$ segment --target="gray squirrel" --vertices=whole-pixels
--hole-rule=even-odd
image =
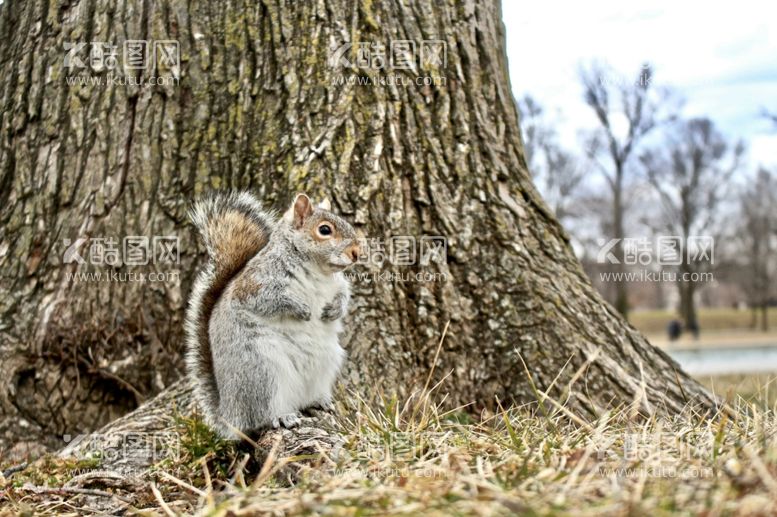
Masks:
[[[327,201],[315,208],[306,194],[298,194],[282,218],[263,210],[257,199],[247,192],[214,193],[195,204],[190,215],[206,246],[209,260],[194,283],[186,314],[186,363],[188,373],[194,384],[195,397],[208,424],[223,438],[238,439],[240,434],[271,426],[293,427],[301,421],[299,411],[311,407],[332,408],[332,388],[345,357],[338,340],[350,296],[349,284],[342,271],[358,260],[359,248],[355,230],[349,223],[331,212]]]

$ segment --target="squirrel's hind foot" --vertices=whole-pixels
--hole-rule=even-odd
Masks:
[[[276,429],[282,427],[288,429],[298,426],[301,422],[301,416],[297,413],[290,413],[281,415],[273,419],[272,423],[272,427]]]
[[[321,400],[323,401],[318,401],[310,405],[307,409],[318,410],[328,412],[335,412],[335,407],[334,403],[330,400]]]

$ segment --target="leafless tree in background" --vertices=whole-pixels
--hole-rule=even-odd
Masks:
[[[535,183],[543,197],[561,222],[568,218],[579,214],[575,209],[575,197],[586,173],[584,166],[576,156],[562,147],[558,140],[558,133],[550,123],[543,118],[544,110],[540,104],[529,95],[525,95],[518,103],[527,161]]]
[[[777,113],[773,113],[764,109],[763,111],[762,109],[762,115],[766,118],[772,121],[776,128],[777,128]]]
[[[545,111],[541,105],[531,96],[527,94],[523,97],[517,100],[517,106],[520,117],[520,123],[525,153],[525,158],[528,166],[533,177],[537,175],[537,163],[538,150],[541,149],[548,137],[549,130],[543,118]]]
[[[563,149],[556,142],[547,142],[543,149],[543,153],[546,168],[543,181],[539,187],[547,202],[551,207],[559,220],[563,222],[570,217],[578,216],[579,212],[576,206],[576,195],[586,174],[585,166],[571,153]]]
[[[737,261],[742,267],[740,277],[748,298],[748,303],[753,312],[752,327],[757,328],[758,310],[761,314],[761,328],[765,333],[768,329],[768,308],[770,300],[777,295],[777,288],[774,283],[777,278],[777,180],[768,170],[761,168],[752,182],[740,196],[740,206],[741,222],[737,234],[741,243],[741,253]]]
[[[584,90],[584,101],[595,113],[599,126],[589,137],[586,145],[588,156],[606,179],[611,197],[611,238],[618,240],[612,251],[618,262],[613,264],[614,272],[621,275],[625,270],[623,245],[626,207],[624,199],[629,163],[639,145],[654,128],[675,117],[668,92],[653,86],[653,69],[645,64],[634,81],[628,81],[618,77],[611,69],[603,65],[594,63],[587,68],[581,68],[580,77]],[[626,317],[629,307],[627,284],[623,281],[616,281],[614,305]]]
[[[707,260],[693,260],[688,253],[689,237],[711,237],[718,241],[722,233],[722,203],[731,199],[731,178],[739,166],[744,147],[742,143],[732,144],[717,130],[711,120],[702,117],[679,122],[670,130],[663,143],[640,154],[640,161],[649,181],[659,197],[660,209],[654,221],[656,228],[670,236],[681,236],[679,252],[681,259],[677,274],[677,284],[680,300],[679,312],[687,328],[698,328],[694,296],[699,285],[693,275],[709,269],[713,265]]]

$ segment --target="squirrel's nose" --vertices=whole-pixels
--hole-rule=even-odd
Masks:
[[[358,261],[360,253],[360,248],[358,243],[354,243],[345,250],[345,254],[351,259],[352,263],[356,263]]]

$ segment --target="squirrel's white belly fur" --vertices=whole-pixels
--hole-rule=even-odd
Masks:
[[[311,316],[309,321],[301,321],[286,317],[264,317],[244,309],[238,300],[227,298],[221,300],[215,307],[210,332],[213,349],[214,371],[220,395],[219,413],[220,421],[210,421],[211,425],[220,429],[224,435],[234,435],[234,429],[248,430],[269,426],[280,416],[293,414],[308,407],[317,405],[324,406],[331,403],[332,388],[345,358],[345,352],[339,344],[338,335],[342,328],[341,320],[322,321],[320,316],[326,301],[339,291],[348,290],[348,284],[341,273],[327,275],[317,274],[301,275],[291,283],[288,290],[309,305]],[[252,328],[252,333],[239,337],[233,334],[235,328]],[[246,339],[244,347],[235,347],[229,340]],[[235,373],[248,370],[254,373],[249,376],[240,376]]]
[[[291,413],[314,404],[326,404],[331,402],[331,390],[345,357],[345,352],[340,345],[338,335],[342,329],[341,320],[322,321],[320,317],[326,300],[331,300],[335,293],[349,289],[340,272],[333,275],[306,275],[299,279],[295,279],[290,287],[290,291],[306,301],[311,311],[311,321],[299,321],[288,318],[279,318],[265,323],[285,338],[281,352],[288,360],[282,366],[280,374],[289,381],[281,384],[276,402],[278,406],[273,409],[279,414]]]

